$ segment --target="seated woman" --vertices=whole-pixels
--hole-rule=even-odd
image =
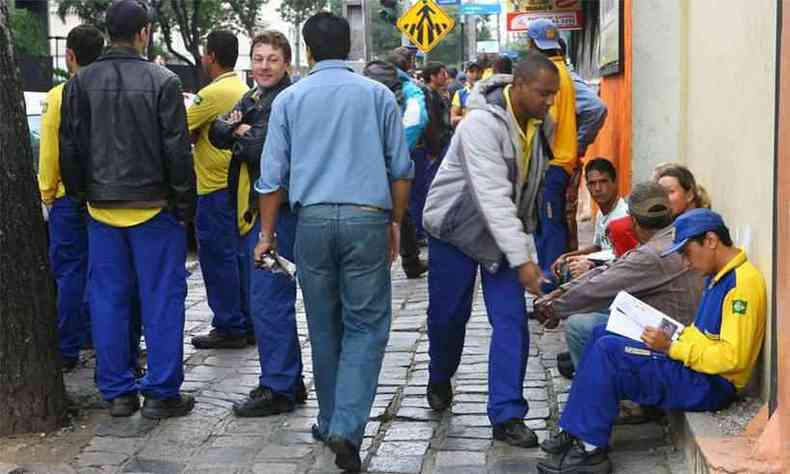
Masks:
[[[711,203],[708,194],[702,186],[698,185],[694,176],[688,168],[682,165],[675,163],[668,163],[657,166],[654,172],[654,179],[666,189],[668,194],[673,213],[675,218],[689,210],[699,208],[711,209]]]

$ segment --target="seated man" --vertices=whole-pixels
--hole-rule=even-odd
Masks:
[[[619,291],[623,290],[685,324],[690,322],[698,305],[703,283],[701,277],[688,269],[678,254],[663,259],[659,253],[672,242],[672,213],[667,194],[663,187],[653,182],[646,182],[635,186],[629,199],[628,208],[637,238],[641,245],[610,264],[595,268],[538,301],[536,308],[539,318],[545,318],[548,326],[556,325],[559,319],[569,318],[566,324],[566,335],[572,366],[564,375],[570,377],[577,366],[594,327],[608,321],[608,308]],[[558,366],[567,365],[567,361],[558,360]]]
[[[599,157],[591,160],[585,166],[586,185],[593,199],[599,208],[595,222],[595,230],[592,244],[574,251],[565,253],[558,258],[552,266],[552,272],[562,280],[560,269],[566,264],[572,277],[576,278],[591,268],[592,263],[583,256],[603,250],[612,250],[612,244],[606,232],[607,226],[610,221],[626,216],[628,212],[628,206],[623,198],[618,195],[616,170],[611,162],[604,158]]]
[[[603,326],[596,328],[593,341],[587,348],[560,423],[560,433],[543,443],[543,450],[560,455],[537,466],[540,473],[568,473],[572,472],[607,473],[612,469],[607,450],[614,420],[618,412],[618,401],[625,399],[666,409],[693,411],[720,410],[728,405],[749,380],[761,348],[765,330],[766,306],[766,287],[762,274],[748,261],[744,252],[733,245],[727,228],[719,215],[707,209],[696,209],[683,214],[675,223],[674,245],[661,254],[670,255],[680,251],[693,269],[707,277],[704,293],[693,324],[685,328],[675,342],[659,329],[646,327],[641,342],[606,333]]]

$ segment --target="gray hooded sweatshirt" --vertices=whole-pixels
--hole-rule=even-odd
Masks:
[[[523,173],[523,154],[518,123],[508,111],[503,91],[512,81],[512,76],[501,74],[476,84],[469,98],[467,114],[458,126],[447,152],[428,193],[423,216],[423,226],[432,237],[449,243],[493,273],[499,269],[504,257],[513,269],[529,261],[537,262],[535,242],[532,234],[537,230],[538,222],[537,209],[544,173],[550,159],[543,139],[551,141],[556,127],[548,114],[544,119],[541,132],[534,134],[528,173]]]

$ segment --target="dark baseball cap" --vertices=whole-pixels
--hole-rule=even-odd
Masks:
[[[640,183],[634,189],[628,200],[628,211],[631,216],[647,219],[662,219],[671,216],[671,208],[667,194],[663,187],[654,183]]]
[[[722,217],[717,213],[708,209],[701,208],[688,211],[679,216],[674,222],[675,234],[673,241],[673,245],[660,253],[663,257],[679,251],[692,239],[709,231],[713,231],[720,228],[725,227]]]
[[[127,38],[137,33],[152,21],[150,10],[147,4],[140,0],[118,0],[113,2],[106,12],[105,20],[108,33],[112,37],[116,37]]]

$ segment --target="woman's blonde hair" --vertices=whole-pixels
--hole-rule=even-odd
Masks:
[[[697,183],[693,173],[686,167],[677,163],[663,163],[656,166],[654,170],[654,179],[657,181],[664,177],[671,177],[675,178],[683,189],[687,192],[692,192],[693,196],[693,203],[696,208],[702,208],[711,209],[711,203],[710,195],[705,188]]]

